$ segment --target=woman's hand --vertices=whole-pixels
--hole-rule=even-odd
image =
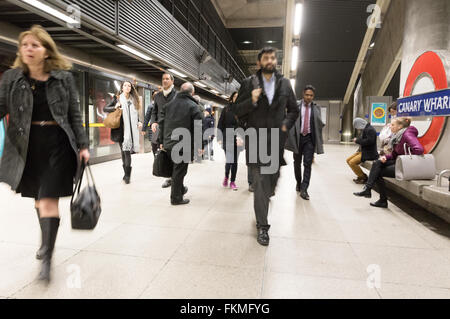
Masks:
[[[143,126],[144,125],[140,122],[138,122],[138,129],[141,130]]]
[[[81,162],[84,158],[84,160],[87,165],[87,161],[88,162],[90,158],[90,154],[88,149],[84,149],[80,150],[79,154],[80,158],[80,160]]]

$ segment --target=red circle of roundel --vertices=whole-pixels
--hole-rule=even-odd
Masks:
[[[440,57],[434,52],[429,51],[425,53],[418,58],[411,70],[407,80],[404,92],[404,97],[411,96],[414,85],[416,81],[422,74],[426,73],[431,76],[435,84],[435,90],[442,90],[448,88],[447,77],[444,65]],[[445,126],[445,117],[434,117],[430,127],[426,134],[422,137],[418,139],[424,147],[425,153],[429,153],[437,144]]]

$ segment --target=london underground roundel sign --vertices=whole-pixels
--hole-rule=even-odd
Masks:
[[[445,68],[442,60],[437,53],[429,51],[425,53],[418,58],[412,68],[407,79],[403,96],[408,97],[412,95],[415,88],[421,78],[426,77],[430,78],[434,84],[434,91],[442,90],[448,88],[447,76]],[[446,117],[434,117],[431,122],[431,123],[418,139],[424,147],[426,153],[430,153],[437,145],[444,130],[446,122]]]

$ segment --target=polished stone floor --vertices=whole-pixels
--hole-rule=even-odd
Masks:
[[[62,225],[58,235],[53,266],[53,280],[48,287],[36,281],[40,263],[33,258],[40,240],[40,232],[32,201],[13,194],[5,184],[0,186],[0,298],[375,298],[450,298],[450,226],[407,202],[395,199],[387,210],[371,208],[367,199],[355,198],[352,193],[362,188],[353,184],[351,172],[344,160],[355,150],[354,146],[326,145],[326,155],[316,157],[310,191],[311,201],[306,202],[296,195],[291,153],[286,154],[289,166],[283,168],[276,195],[273,199],[269,218],[272,225],[270,246],[266,248],[257,244],[251,193],[246,190],[246,165],[240,165],[237,183],[241,188],[236,192],[221,187],[224,160],[219,150],[215,161],[190,165],[186,183],[191,204],[183,207],[171,207],[169,200],[170,189],[161,189],[162,180],[151,175],[152,155],[133,155],[132,183],[125,186],[121,181],[123,172],[119,160],[93,166],[93,172],[102,197],[103,213],[95,231],[73,231],[70,226],[69,199],[61,200]]]

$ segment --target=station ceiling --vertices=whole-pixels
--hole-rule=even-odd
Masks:
[[[298,95],[306,84],[311,84],[317,88],[317,98],[333,100],[343,100],[367,29],[367,21],[371,13],[368,9],[369,5],[375,4],[376,0],[369,1],[359,0],[304,0],[303,21],[300,42],[300,56],[297,73],[296,84],[296,91]],[[282,53],[286,15],[286,0],[211,0],[214,4],[240,50],[242,55],[248,64],[256,63],[256,52],[264,46],[268,45],[267,41],[277,41],[270,45],[280,48]],[[254,71],[255,67],[249,69]]]

